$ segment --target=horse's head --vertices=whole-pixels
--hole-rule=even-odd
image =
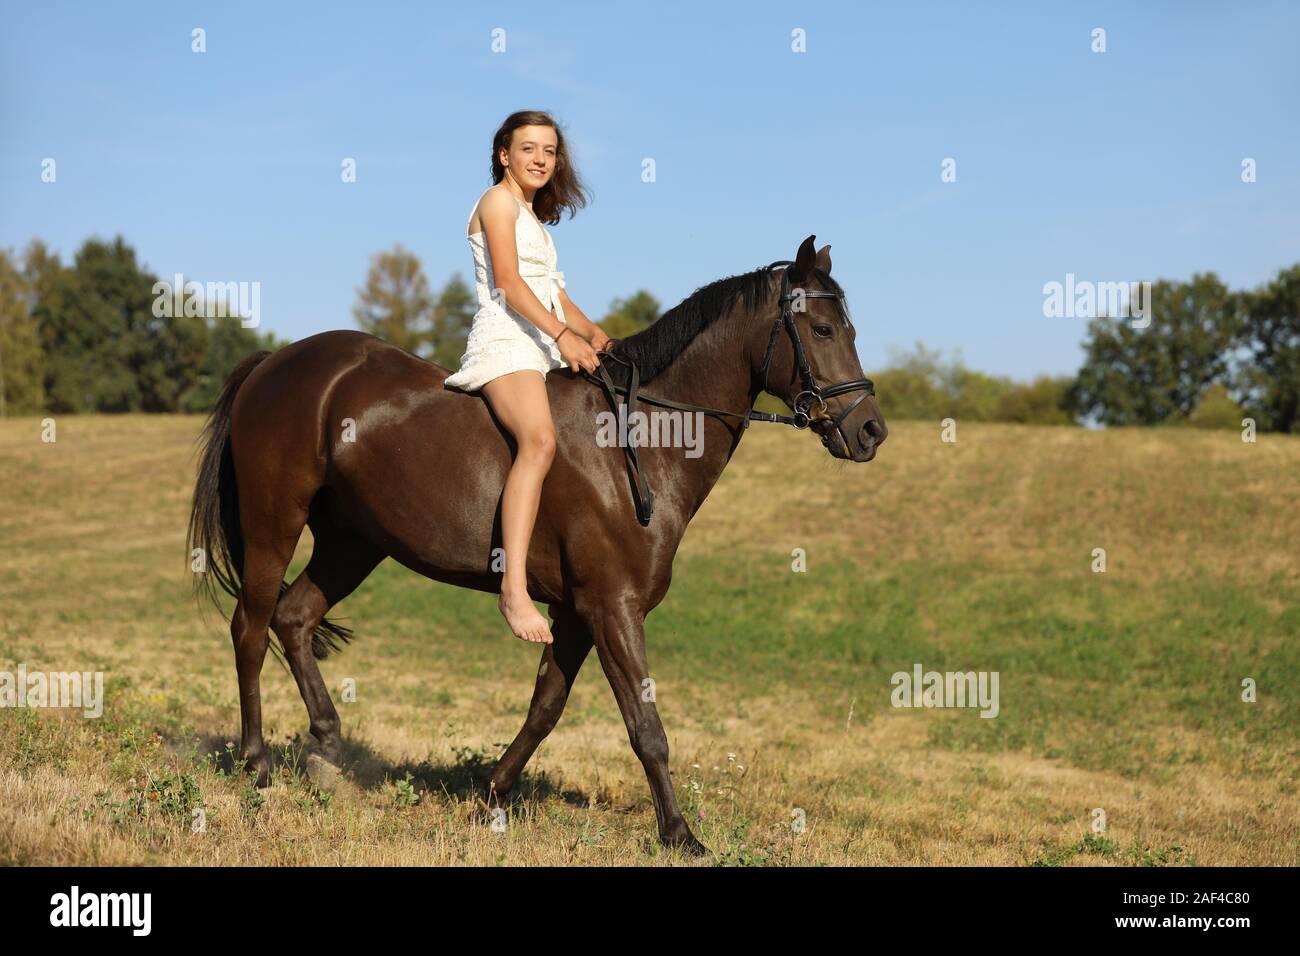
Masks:
[[[781,272],[771,322],[759,321],[754,324],[753,370],[763,388],[788,403],[800,421],[806,420],[819,435],[833,457],[860,462],[870,461],[889,434],[870,382],[865,378],[854,344],[856,332],[849,318],[842,290],[831,277],[830,245],[814,252],[814,236],[810,236],[802,243],[794,260]]]

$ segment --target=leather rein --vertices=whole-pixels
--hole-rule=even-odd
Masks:
[[[762,367],[763,391],[767,390],[770,367],[781,328],[785,327],[791,340],[802,388],[791,403],[794,416],[762,412],[751,408],[745,412],[732,412],[658,398],[639,392],[639,369],[634,362],[609,352],[601,352],[602,362],[597,368],[598,376],[583,369],[582,376],[602,387],[616,414],[620,404],[617,395],[625,393],[628,413],[634,412],[636,400],[669,408],[706,414],[718,418],[733,417],[741,420],[741,428],[747,428],[752,421],[786,424],[802,430],[813,422],[810,413],[815,405],[828,417],[816,419],[819,423],[830,421],[820,440],[828,448],[831,434],[866,397],[874,394],[874,383],[866,378],[842,382],[823,387],[818,384],[807,359],[794,319],[793,303],[798,296],[790,289],[788,267],[794,264],[791,260],[777,260],[768,269],[784,265],[779,303],[781,311],[772,327]],[[637,517],[642,525],[648,525],[652,515],[655,495],[645,478],[635,445],[629,442],[624,447],[628,461]],[[625,387],[614,384],[603,363],[607,358],[630,368],[629,384]],[[855,391],[863,392],[837,416],[832,418],[824,400]],[[843,292],[801,291],[802,299],[823,298],[839,300],[847,323]],[[841,435],[847,449],[848,441]]]

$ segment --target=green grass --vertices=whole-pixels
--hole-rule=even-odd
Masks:
[[[1176,764],[1210,760],[1233,764],[1245,775],[1270,775],[1297,766],[1296,714],[1300,709],[1300,646],[1285,637],[1296,634],[1300,590],[1277,584],[1267,605],[1257,589],[1230,583],[1185,582],[1151,594],[1142,588],[1089,574],[1051,577],[1044,572],[1020,579],[992,579],[973,566],[904,563],[875,579],[864,579],[856,563],[828,555],[812,573],[792,573],[788,559],[776,553],[768,557],[679,558],[669,596],[647,621],[647,644],[652,676],[661,684],[698,687],[733,686],[763,696],[791,687],[816,688],[813,701],[828,719],[847,711],[850,699],[864,718],[890,710],[890,676],[919,662],[929,671],[998,670],[1001,714],[994,720],[963,713],[934,723],[928,740],[952,751],[1026,751],[1045,757],[1065,757],[1077,767],[1115,771],[1138,780]],[[389,562],[341,610],[357,624],[360,635],[350,654],[434,660],[433,634],[454,644],[455,668],[479,677],[501,666],[498,643],[470,636],[499,631],[497,612],[488,596],[432,584]],[[1241,702],[1241,681],[1252,676],[1262,692],[1257,704]],[[1190,751],[1168,742],[1179,731],[1196,733],[1197,743]]]
[[[829,463],[805,436],[770,431],[749,436],[682,543],[668,596],[647,622],[648,657],[671,747],[675,789],[692,825],[724,865],[915,862],[1151,866],[1300,860],[1300,687],[1300,561],[1294,475],[1300,472],[1300,441],[1273,437],[1250,449],[1215,435],[964,426],[959,447],[942,447],[929,423],[894,423],[879,463],[856,469]],[[524,720],[537,654],[507,637],[492,596],[432,583],[388,561],[331,616],[356,628],[356,643],[321,666],[343,718],[349,778],[339,790],[321,790],[302,774],[306,714],[291,677],[269,657],[261,685],[277,780],[267,792],[251,789],[226,746],[240,731],[228,626],[192,599],[183,538],[197,419],[128,418],[61,422],[59,449],[35,446],[21,422],[0,423],[0,482],[13,506],[0,512],[0,668],[105,670],[107,705],[101,720],[27,710],[0,711],[0,782],[17,796],[0,810],[0,863],[678,863],[655,845],[649,792],[594,654],[589,658],[560,726],[529,765],[504,835],[483,826],[476,799],[494,761]],[[928,671],[998,671],[1001,713],[891,707],[891,675],[919,663]],[[191,811],[203,807],[209,827],[201,842],[190,830]],[[1110,825],[1103,835],[1089,831],[1092,808],[1105,807]],[[1108,548],[1108,572],[1090,573],[1090,550]],[[343,704],[337,692],[345,678],[357,682],[358,702]],[[791,571],[794,547],[808,552],[807,573]],[[1243,678],[1257,682],[1258,702],[1241,701]],[[804,832],[790,828],[796,809],[808,818]],[[306,563],[305,541],[290,573]]]

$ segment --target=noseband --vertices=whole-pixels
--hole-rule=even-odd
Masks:
[[[778,336],[783,324],[790,336],[802,389],[791,403],[794,416],[761,412],[751,409],[743,413],[720,410],[638,394],[639,370],[634,362],[608,352],[601,353],[602,363],[596,367],[599,378],[583,369],[581,375],[603,387],[612,407],[617,411],[619,394],[625,394],[629,415],[638,399],[656,405],[686,411],[700,412],[717,418],[732,417],[741,419],[741,428],[747,428],[752,421],[787,424],[803,430],[813,422],[810,412],[815,404],[826,417],[816,419],[817,423],[830,422],[820,440],[829,448],[831,434],[839,430],[840,423],[868,396],[874,394],[874,384],[867,378],[847,381],[824,387],[819,385],[811,369],[795,324],[792,303],[796,298],[833,298],[838,300],[847,325],[847,313],[842,292],[801,291],[798,296],[790,288],[788,267],[795,264],[787,259],[771,263],[768,269],[783,266],[781,291],[778,303],[781,311],[773,325],[761,370],[764,390],[768,390],[768,378]],[[639,522],[647,526],[653,512],[654,494],[644,477],[635,445],[629,444],[624,447],[630,467],[634,502]],[[860,390],[861,394],[836,417],[830,418],[825,399]],[[616,386],[603,362],[607,358],[629,367],[629,386]],[[846,450],[849,446],[847,439],[841,434]]]

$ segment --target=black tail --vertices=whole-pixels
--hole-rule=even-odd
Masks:
[[[190,555],[199,549],[207,570],[194,576],[196,594],[207,596],[221,611],[220,590],[237,599],[241,585],[244,555],[244,543],[239,518],[237,486],[230,446],[231,411],[236,395],[250,373],[273,353],[261,350],[248,356],[230,374],[200,437],[202,448],[188,531]],[[316,659],[323,659],[332,651],[337,651],[353,637],[350,629],[323,619],[313,633],[312,649]],[[279,648],[271,641],[271,650],[283,662]],[[282,582],[280,594],[289,587]]]

